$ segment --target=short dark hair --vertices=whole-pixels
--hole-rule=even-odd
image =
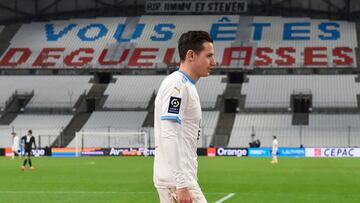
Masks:
[[[213,43],[213,41],[209,33],[205,31],[189,31],[187,32],[182,34],[178,41],[178,50],[181,62],[185,60],[187,51],[192,50],[197,54],[203,50],[203,43],[205,42],[209,42]]]
[[[32,130],[31,129],[27,131],[29,132],[27,133],[32,134]]]

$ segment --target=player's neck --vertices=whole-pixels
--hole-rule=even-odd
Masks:
[[[200,77],[193,71],[192,70],[189,65],[185,63],[181,63],[179,69],[181,71],[186,74],[192,79],[195,81],[198,81]]]

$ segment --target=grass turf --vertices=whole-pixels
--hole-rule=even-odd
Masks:
[[[199,157],[199,182],[206,197],[210,203],[216,202],[230,193],[236,194],[224,202],[231,203],[315,203],[360,203],[360,159],[356,158],[280,158],[277,165],[270,164],[270,158],[254,158],[220,157],[213,158]],[[22,161],[18,159],[11,160],[1,156],[0,161],[0,202],[13,203],[45,203],[49,202],[56,203],[64,202],[87,203],[103,202],[110,203],[148,203],[159,202],[156,191],[153,186],[152,177],[153,157],[96,157],[64,158],[44,157],[32,159],[36,170],[32,171],[28,170],[22,172],[20,168]]]

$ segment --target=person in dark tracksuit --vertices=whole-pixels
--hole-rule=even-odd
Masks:
[[[24,136],[21,138],[21,142],[24,146],[25,150],[25,154],[26,158],[24,161],[22,167],[21,165],[21,169],[23,172],[26,168],[26,164],[29,163],[30,169],[30,170],[34,170],[35,169],[32,165],[31,157],[33,144],[36,149],[36,145],[34,136],[32,134],[32,130],[28,130],[28,134]]]

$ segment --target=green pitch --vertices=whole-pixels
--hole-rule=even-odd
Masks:
[[[284,202],[291,203],[360,203],[360,158],[280,158],[278,165],[272,165],[269,158],[253,158],[219,157],[214,158],[200,157],[199,162],[199,182],[209,202],[213,203],[227,197],[226,203],[280,203]],[[0,203],[62,203],[66,202],[83,203],[151,203],[158,202],[158,198],[152,182],[152,172],[153,158],[147,157],[93,157],[71,158],[33,158],[33,163],[36,168],[35,172],[28,170],[24,172],[20,170],[21,159],[9,160],[9,158],[0,157]]]

